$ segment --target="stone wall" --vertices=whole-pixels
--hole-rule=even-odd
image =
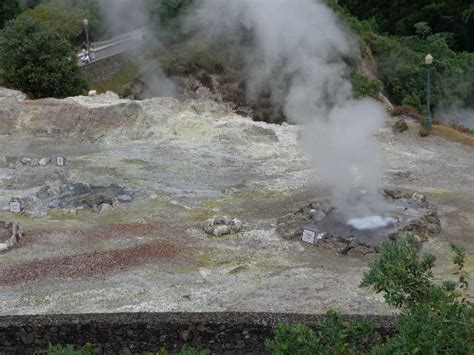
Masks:
[[[89,79],[89,82],[93,84],[111,79],[115,75],[119,73],[127,65],[127,61],[124,56],[120,55],[115,55],[99,61],[93,62],[82,67],[82,68],[86,73]]]
[[[163,347],[172,352],[177,352],[185,345],[208,349],[214,354],[264,354],[264,340],[272,337],[274,327],[280,323],[303,323],[313,326],[325,316],[314,315],[245,313],[122,313],[116,314],[71,315],[19,316],[0,317],[0,354],[32,354],[47,348],[49,343],[56,344],[82,346],[87,343],[92,343],[98,354],[141,354],[156,351]],[[389,317],[371,317],[382,334],[393,334],[393,319]],[[346,320],[360,319],[360,316],[346,316]]]

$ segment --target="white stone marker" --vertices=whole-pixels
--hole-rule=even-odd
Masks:
[[[59,166],[65,166],[65,158],[61,156],[57,156],[56,159],[56,165]]]
[[[21,202],[16,200],[11,200],[9,203],[9,211],[13,213],[21,213],[22,209]]]
[[[303,232],[302,237],[302,241],[306,243],[314,245],[316,242],[317,241],[316,236],[316,232],[312,230],[308,229],[304,229]]]

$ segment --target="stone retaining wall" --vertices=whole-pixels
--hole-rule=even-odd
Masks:
[[[280,323],[303,323],[313,326],[325,316],[317,315],[246,313],[122,313],[116,314],[67,315],[22,316],[8,316],[0,317],[0,354],[33,354],[47,348],[49,343],[56,344],[82,346],[87,343],[92,343],[98,354],[140,354],[156,351],[163,347],[172,352],[180,350],[184,345],[188,345],[211,350],[212,354],[264,354],[264,340],[272,337],[274,327]],[[393,334],[393,317],[371,317],[382,334]],[[360,316],[345,316],[345,320],[360,320]]]
[[[125,68],[127,64],[127,60],[121,55],[115,55],[102,60],[99,60],[86,65],[81,68],[86,72],[89,79],[89,82],[93,84],[108,80]]]

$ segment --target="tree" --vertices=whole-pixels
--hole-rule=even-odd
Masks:
[[[9,87],[23,91],[34,98],[55,97],[63,97],[81,94],[87,87],[87,82],[84,74],[78,66],[74,51],[68,41],[52,30],[42,25],[32,17],[20,17],[8,24],[0,33],[0,80]]]
[[[20,12],[20,8],[18,0],[2,0],[2,2],[0,2],[0,29],[3,28],[7,21],[8,21],[16,17]]]
[[[79,37],[83,30],[82,20],[84,16],[80,11],[75,12],[61,6],[56,6],[53,4],[44,4],[28,10],[22,13],[20,17],[31,17],[35,19],[43,25],[55,31],[68,40],[71,41]]]

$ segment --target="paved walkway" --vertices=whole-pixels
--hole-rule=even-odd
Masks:
[[[145,30],[142,28],[115,37],[107,41],[92,43],[91,42],[92,62],[97,62],[116,55],[122,53],[126,52],[135,48],[142,44],[146,39]],[[85,63],[79,59],[79,64],[82,66],[88,65],[90,63]],[[81,53],[77,53],[77,57],[80,58]]]

